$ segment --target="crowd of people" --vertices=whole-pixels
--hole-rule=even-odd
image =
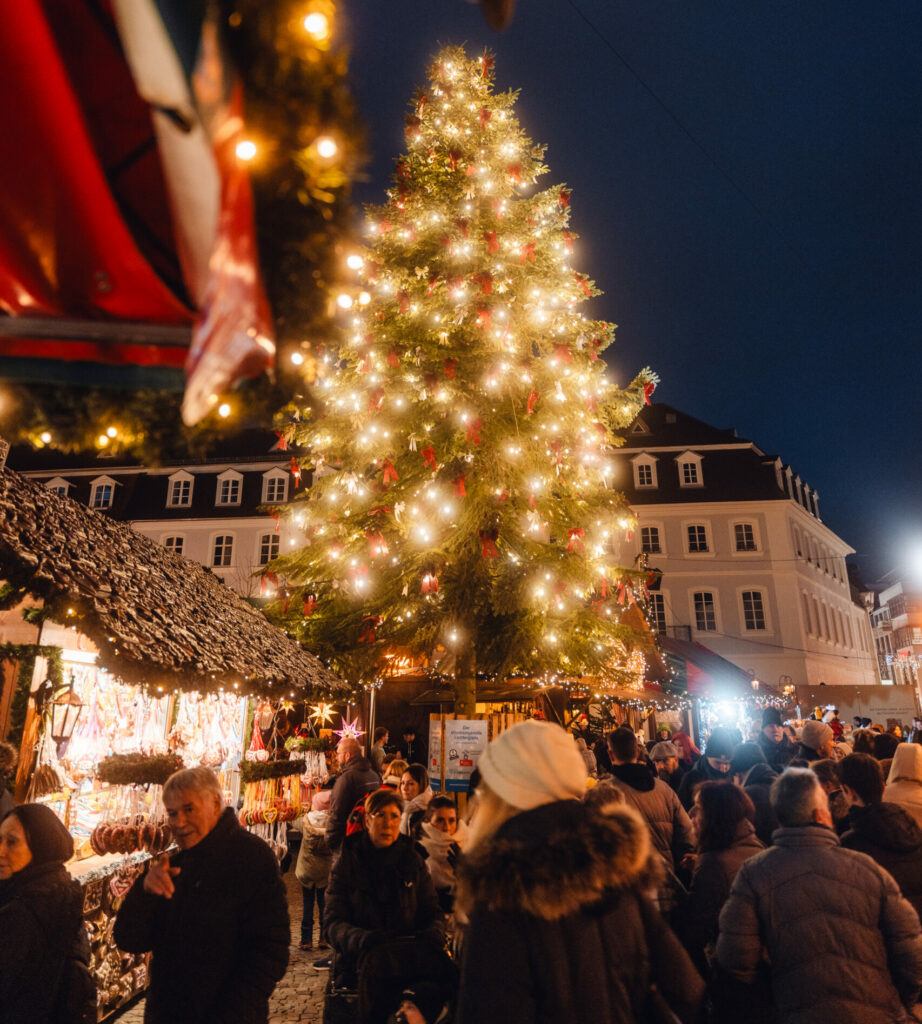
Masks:
[[[338,745],[338,772],[298,823],[302,837],[294,871],[304,893],[300,946],[329,953],[314,966],[329,973],[324,1023],[587,1022],[611,1024],[896,1024],[922,1018],[922,725],[905,740],[863,722],[838,730],[818,716],[793,729],[769,706],[748,738],[718,725],[699,750],[686,733],[663,731],[648,745],[625,725],[596,740],[534,719],[511,727],[487,745],[463,815],[453,797],[433,792],[424,764],[388,747],[386,729],[375,736],[369,755],[349,736]],[[240,825],[210,769],[177,771],[164,786],[163,800],[178,849],[152,861],[125,898],[115,922],[114,939],[125,951],[152,954],[145,1024],[266,1024],[272,992],[287,970],[290,926],[285,888],[270,848]],[[28,803],[10,808],[0,823],[0,1019],[16,1024],[77,1024],[96,1019],[79,887],[63,866],[73,854],[72,839],[48,807]]]

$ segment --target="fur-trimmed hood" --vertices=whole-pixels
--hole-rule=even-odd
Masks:
[[[657,887],[661,870],[658,857],[653,854],[647,826],[632,808],[614,803],[595,809],[573,799],[550,803],[514,816],[464,857],[457,870],[458,882],[455,908],[467,916],[477,903],[490,910],[521,912],[549,921],[601,904],[625,889],[651,890]]]

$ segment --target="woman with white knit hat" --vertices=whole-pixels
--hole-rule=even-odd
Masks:
[[[631,1024],[651,1014],[650,1000],[664,998],[681,1022],[696,1020],[705,987],[679,942],[648,899],[658,880],[658,865],[645,824],[629,806],[609,803],[594,807],[582,802],[587,788],[587,769],[570,735],[554,724],[526,721],[507,730],[488,746],[478,765],[482,779],[464,858],[458,869],[456,908],[468,921],[462,949],[461,980],[457,1014],[459,1024],[496,1020],[509,1024],[597,1021],[607,1024]]]

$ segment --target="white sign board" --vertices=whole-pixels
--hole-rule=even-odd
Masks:
[[[445,768],[446,792],[468,792],[471,775],[486,747],[488,739],[488,723],[484,720],[468,720],[450,719],[445,722]]]
[[[427,769],[429,776],[431,789],[435,792],[441,791],[442,785],[442,733],[441,722],[438,718],[430,719],[430,727],[428,747],[428,762]]]

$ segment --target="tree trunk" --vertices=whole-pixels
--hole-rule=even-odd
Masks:
[[[476,705],[476,648],[471,644],[458,654],[456,662],[456,677],[454,682],[455,700],[455,713],[459,716],[470,719],[474,717]]]

